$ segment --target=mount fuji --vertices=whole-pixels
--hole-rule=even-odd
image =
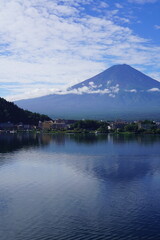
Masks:
[[[160,119],[160,82],[155,80],[126,64],[116,65],[111,67],[99,74],[69,88],[64,92],[60,91],[54,94],[31,99],[20,100],[15,102],[19,107],[32,111],[46,114],[53,118],[78,119],[106,119],[110,120],[119,119],[133,120],[140,119]]]

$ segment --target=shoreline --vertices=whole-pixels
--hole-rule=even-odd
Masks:
[[[65,130],[46,131],[38,130],[23,130],[19,131],[15,130],[8,131],[10,130],[2,130],[1,129],[0,134],[19,134],[23,133],[32,134],[53,134],[51,135],[58,134],[72,134],[79,135],[77,134],[90,135],[160,135],[160,132],[147,131],[139,132],[128,132],[130,131],[122,132],[116,132],[118,131],[110,132],[102,132],[90,131],[83,129],[85,130],[80,131],[76,131],[72,130],[71,131]]]

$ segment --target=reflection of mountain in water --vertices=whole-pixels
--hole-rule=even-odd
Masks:
[[[39,148],[43,149],[45,146],[46,151],[52,154],[59,154],[60,158],[59,161],[79,172],[79,171],[95,178],[106,181],[128,181],[146,176],[148,174],[154,174],[155,171],[160,171],[160,150],[159,146],[160,140],[160,136],[138,135],[137,136],[131,135],[84,135],[76,134],[67,135],[59,134],[55,135],[43,134],[45,135],[37,134],[0,134],[0,153],[5,153],[15,151],[22,149]],[[61,158],[62,153],[65,157]]]
[[[76,171],[80,171],[95,178],[99,179],[103,181],[118,181],[116,182],[123,181],[132,181],[132,180],[146,176],[147,174],[152,175],[156,171],[160,171],[160,157],[157,156],[153,158],[153,156],[128,156],[112,155],[114,156],[98,157],[94,157],[85,159],[85,158],[77,156],[77,157],[73,159],[67,160],[67,165],[75,169],[76,167]]]
[[[86,138],[83,134],[83,136],[74,136],[73,134],[72,138],[76,143],[85,144],[94,144],[102,141],[104,145],[101,149],[102,151],[106,148],[105,154],[102,152],[98,151],[97,155],[85,158],[77,155],[76,158],[71,159],[68,161],[67,159],[67,164],[86,174],[105,181],[109,180],[114,181],[128,181],[146,176],[148,174],[154,174],[155,171],[160,171],[160,148],[159,150],[160,136],[158,135],[104,135],[96,136],[92,137],[91,135]],[[96,146],[92,150],[91,154],[96,153]],[[127,153],[126,152],[127,147],[129,149]],[[152,151],[149,149],[152,148]],[[151,147],[154,146],[154,148]]]
[[[117,156],[115,160],[113,157],[112,161],[113,161],[110,165],[104,164],[97,167],[93,167],[92,171],[94,176],[103,180],[121,181],[126,181],[133,180],[133,179],[145,176],[148,172],[152,173],[152,167],[147,159],[135,156],[131,158],[129,157],[131,156],[125,157]]]

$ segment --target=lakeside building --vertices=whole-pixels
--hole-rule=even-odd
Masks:
[[[45,121],[43,122],[39,121],[38,127],[43,130],[48,130],[52,129],[53,123],[53,121],[51,120],[49,121]]]
[[[120,131],[118,130],[124,129],[124,127],[129,123],[125,121],[114,121],[116,122],[111,122],[109,126],[108,125],[108,130],[115,130]]]
[[[52,127],[54,129],[58,129],[56,130],[62,129],[66,129],[67,127],[67,123],[66,125],[65,120],[59,119],[58,119],[54,121]]]
[[[38,127],[43,130],[47,130],[56,129],[56,130],[69,129],[73,123],[74,124],[77,121],[75,120],[69,120],[59,119],[55,119],[57,120],[49,121],[39,122],[39,123]]]
[[[20,123],[16,125],[15,124],[15,128],[18,130],[33,130],[38,128],[34,125],[26,124]]]
[[[59,129],[63,129],[66,128],[66,124],[65,124],[64,120],[58,119],[54,121],[50,120],[50,121],[39,122],[39,123],[38,127],[43,130]]]

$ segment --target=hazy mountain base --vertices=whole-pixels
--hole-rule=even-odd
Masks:
[[[17,102],[19,106],[32,111],[47,114],[52,118],[78,119],[95,119],[99,120],[103,119],[107,120],[122,119],[130,120],[147,119],[154,119],[156,120],[160,118],[160,92],[146,92],[142,94],[140,93],[134,93],[120,92],[114,96],[116,97],[111,97],[107,94],[83,94],[79,95],[75,94],[57,95],[51,95],[39,98],[24,100]]]

